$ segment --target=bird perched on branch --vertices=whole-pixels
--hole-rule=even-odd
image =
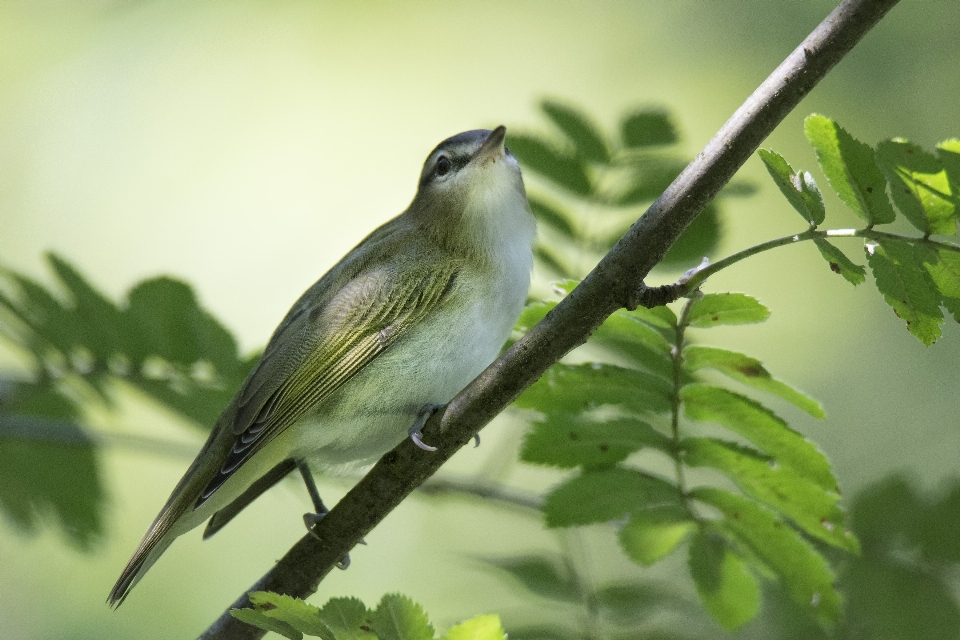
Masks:
[[[209,438],[146,533],[110,594],[107,602],[117,607],[175,538],[207,521],[204,538],[217,532],[253,500],[294,470],[301,470],[317,512],[304,516],[308,529],[327,512],[310,475],[310,465],[327,468],[372,462],[409,435],[424,449],[420,430],[431,413],[446,403],[495,359],[522,310],[529,287],[535,226],[517,162],[504,145],[505,127],[465,132],[443,141],[426,158],[415,197],[406,211],[374,231],[302,295],[276,329],[259,362],[220,417]]]

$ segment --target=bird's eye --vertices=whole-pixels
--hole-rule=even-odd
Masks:
[[[442,176],[447,174],[451,171],[452,165],[450,159],[446,156],[442,156],[437,160],[436,167],[436,176]]]

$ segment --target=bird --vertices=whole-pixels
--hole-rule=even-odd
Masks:
[[[312,477],[311,468],[334,470],[370,464],[409,436],[423,449],[431,450],[420,430],[430,415],[450,400],[497,358],[522,310],[530,287],[536,224],[527,197],[519,164],[505,144],[506,128],[468,130],[443,141],[425,159],[414,198],[406,210],[369,234],[297,300],[272,335],[260,359],[218,419],[208,439],[145,534],[106,600],[115,609],[176,538],[206,522],[205,539],[217,532],[255,499],[297,468],[303,477],[317,512],[303,516],[308,530],[327,512]]]

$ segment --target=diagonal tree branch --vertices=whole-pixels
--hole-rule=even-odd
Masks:
[[[642,279],[660,261],[674,241],[788,113],[899,0],[844,0],[786,59],[737,110],[701,152],[574,291],[455,398],[444,413],[433,416],[425,430],[425,439],[438,449],[429,453],[418,448],[408,439],[386,454],[315,528],[319,541],[307,534],[278,563],[251,588],[306,598],[317,590],[320,581],[336,563],[405,498],[561,357],[585,342],[592,332],[615,310],[648,301]],[[265,632],[240,622],[226,612],[200,637],[205,640],[261,638]],[[246,592],[231,607],[251,607]]]

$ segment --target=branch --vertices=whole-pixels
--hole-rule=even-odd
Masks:
[[[844,0],[739,108],[701,152],[574,291],[459,394],[442,414],[435,414],[425,429],[425,440],[438,447],[436,452],[424,452],[407,439],[385,455],[315,528],[319,541],[307,534],[249,590],[266,590],[303,598],[315,592],[331,568],[415,489],[560,358],[585,342],[592,332],[617,308],[635,306],[645,275],[660,261],[674,241],[790,111],[865,34],[896,4],[898,0]],[[233,619],[228,610],[200,637],[207,640],[261,638],[265,632]],[[251,607],[246,592],[230,608]]]

